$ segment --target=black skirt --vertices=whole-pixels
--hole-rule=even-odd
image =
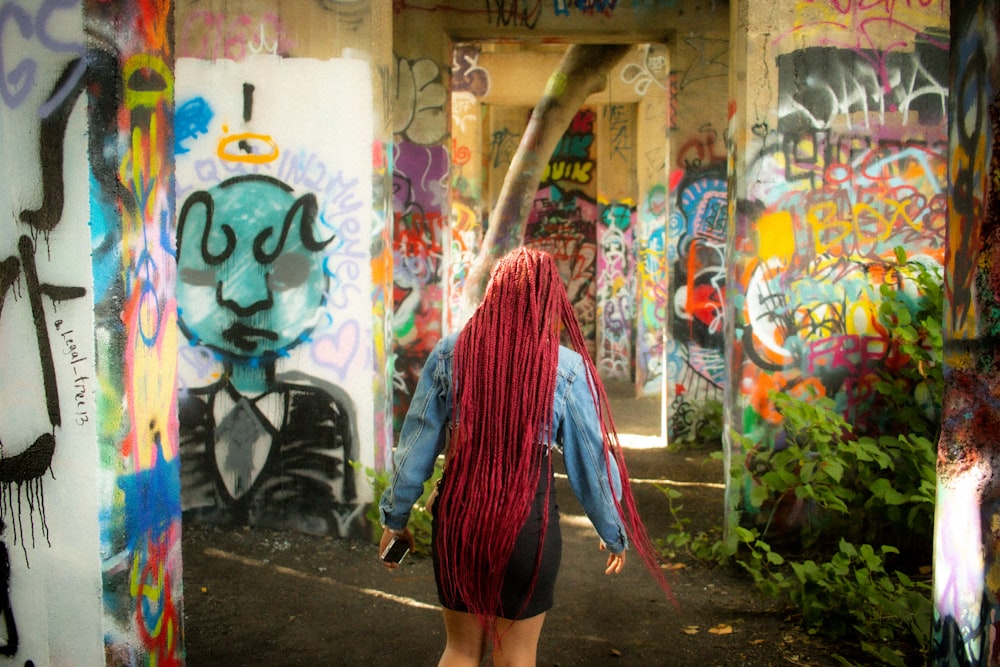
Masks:
[[[513,620],[527,619],[547,611],[553,606],[555,584],[560,564],[562,546],[558,507],[555,498],[555,490],[548,458],[543,458],[536,493],[527,520],[519,532],[510,561],[505,572],[501,594],[501,608],[495,613],[498,617]],[[440,496],[432,509],[432,556],[439,601],[444,607],[455,611],[468,612],[468,607],[463,600],[448,601],[444,600],[438,553],[437,506]],[[550,491],[548,495],[548,525],[544,534],[545,540],[537,579],[532,590],[531,584],[534,577],[538,546],[542,536],[547,486]]]

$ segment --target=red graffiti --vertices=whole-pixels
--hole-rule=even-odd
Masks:
[[[572,134],[583,134],[592,133],[594,129],[595,112],[590,109],[582,109],[576,114],[571,122],[569,132]]]
[[[150,663],[165,667],[180,667],[184,664],[181,655],[181,624],[176,606],[173,599],[173,585],[171,579],[171,567],[168,562],[171,544],[178,548],[175,530],[169,530],[158,537],[147,536],[146,550],[137,549],[133,555],[131,574],[130,592],[137,602],[135,611],[137,632],[144,646],[150,651]]]

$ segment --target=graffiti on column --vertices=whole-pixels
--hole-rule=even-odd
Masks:
[[[596,202],[577,190],[565,192],[554,184],[539,189],[536,194],[532,210],[529,214],[524,244],[547,252],[552,255],[556,262],[588,345],[593,347],[595,340],[596,314],[596,267],[597,255],[596,222],[599,214]]]
[[[449,172],[448,152],[443,146],[423,146],[401,141],[396,147],[393,181],[393,196],[395,221],[393,275],[395,308],[393,318],[396,353],[394,380],[398,400],[394,402],[395,422],[400,424],[428,354],[441,335],[444,264],[443,244],[447,225],[447,180]]]
[[[479,64],[480,48],[477,44],[459,44],[453,51],[453,56],[451,72],[451,79],[452,93],[460,92],[469,93],[477,98],[481,98],[489,93],[491,86],[491,81],[489,72]]]
[[[108,2],[92,13],[90,48],[65,40],[86,10],[75,2],[46,2],[30,12],[13,2],[0,8],[0,24],[17,29],[0,40],[1,61],[15,73],[0,84],[0,96],[13,125],[26,115],[12,111],[24,106],[37,124],[38,171],[12,187],[22,200],[36,202],[12,216],[21,227],[15,254],[0,261],[0,334],[9,334],[20,303],[26,300],[35,335],[21,338],[37,349],[38,373],[11,374],[29,397],[33,383],[39,386],[47,408],[35,412],[27,400],[14,419],[3,418],[5,427],[34,423],[36,414],[46,414],[44,431],[4,438],[0,480],[5,496],[0,513],[15,542],[20,542],[26,568],[11,560],[5,544],[0,548],[1,604],[5,634],[0,654],[24,656],[47,651],[54,661],[65,661],[63,641],[56,631],[40,638],[31,628],[19,628],[16,610],[27,602],[77,611],[81,626],[105,626],[105,645],[73,635],[74,658],[87,662],[128,645],[131,656],[144,655],[157,664],[176,664],[180,652],[179,579],[171,578],[180,557],[175,494],[132,481],[175,477],[170,401],[176,348],[169,344],[172,312],[168,255],[159,243],[170,217],[166,207],[170,170],[162,168],[165,147],[150,137],[169,137],[170,71],[159,57],[166,6],[153,2],[134,7],[125,21],[117,4]],[[56,593],[44,582],[48,571],[32,574],[33,565],[46,569],[47,559],[29,551],[38,540],[60,553],[60,567],[79,554],[103,554],[104,605],[98,610],[92,596],[103,572],[95,568],[92,582],[82,570],[77,584],[60,580]],[[140,369],[140,384],[154,377],[144,392],[136,384],[122,390],[147,347],[171,361],[162,368],[153,362]],[[109,25],[127,25],[142,33],[142,56],[133,57],[128,47],[136,35],[117,29],[113,41],[101,31]],[[116,499],[98,507],[98,495],[86,485],[102,474]],[[43,83],[53,72],[53,54],[72,54],[53,84]],[[85,296],[92,284],[96,337]],[[67,285],[58,275],[76,274],[87,286]],[[155,577],[155,586],[139,572],[147,567]],[[36,582],[27,595],[17,582]],[[42,487],[46,475],[73,483],[48,482]],[[88,183],[91,220],[87,235]],[[155,545],[161,557],[153,557],[147,546]],[[120,130],[129,141],[119,143]]]
[[[925,82],[916,96],[909,85],[882,86],[874,69],[869,78],[856,75],[868,60],[856,61],[854,51],[841,53],[822,47],[779,56],[781,113],[778,132],[768,134],[756,168],[761,170],[759,181],[781,184],[758,193],[757,235],[760,243],[760,266],[742,275],[754,277],[745,285],[748,317],[786,323],[779,337],[807,334],[797,323],[805,311],[812,314],[809,321],[827,324],[807,327],[809,344],[796,350],[833,350],[845,345],[865,350],[867,337],[880,334],[867,328],[855,329],[856,323],[873,321],[857,309],[874,308],[876,300],[862,284],[877,282],[869,279],[896,245],[904,245],[912,258],[923,254],[939,261],[943,250],[946,201],[944,143],[904,141],[906,123],[920,123],[930,137],[940,132],[946,83],[945,61],[919,49],[911,54],[871,55],[890,67],[892,81],[912,82],[918,71]],[[811,367],[836,370],[810,354],[787,356],[791,348],[773,336],[774,327],[747,321],[742,334],[751,363],[768,372],[796,368],[808,374]],[[854,88],[872,81],[863,98],[884,98],[868,116],[885,116],[886,109],[895,109],[892,118],[879,120],[878,135],[846,118],[866,104]],[[860,397],[845,395],[851,388],[840,385],[827,387],[842,407],[858,403]],[[811,89],[821,89],[831,103],[816,107]],[[845,302],[841,289],[858,289]],[[846,61],[854,63],[853,75],[848,76]],[[838,103],[833,91],[845,91]],[[816,72],[814,76],[800,77],[807,70]],[[831,287],[831,277],[843,281]]]
[[[335,237],[319,227],[317,198],[312,192],[296,196],[288,185],[267,175],[237,176],[187,197],[177,219],[179,325],[188,339],[215,352],[228,367],[227,381],[187,391],[180,401],[182,471],[185,512],[200,518],[241,525],[288,527],[304,524],[315,533],[340,533],[338,521],[350,516],[354,497],[353,477],[344,470],[354,445],[353,412],[349,397],[310,385],[276,380],[274,363],[309,336],[322,316],[326,287],[322,253]]]
[[[53,475],[56,448],[70,448],[62,460],[70,461],[85,448],[70,446],[74,436],[66,437],[68,428],[93,426],[93,361],[85,343],[89,333],[75,330],[69,305],[87,295],[86,286],[65,283],[64,274],[52,261],[53,239],[64,235],[66,185],[63,179],[67,128],[89,76],[83,45],[52,39],[53,24],[61,18],[58,8],[28,9],[11,2],[0,9],[0,24],[17,28],[16,33],[8,29],[0,40],[4,76],[0,77],[0,113],[7,114],[15,134],[37,132],[37,145],[25,147],[38,155],[38,170],[20,183],[16,177],[10,182],[9,217],[14,223],[14,236],[0,258],[0,335],[16,346],[6,351],[15,365],[3,371],[4,393],[19,412],[5,412],[0,420],[0,560],[0,656],[14,656],[25,652],[21,641],[36,629],[19,625],[17,609],[49,600],[48,592],[14,587],[14,568],[31,568],[33,550],[41,544],[67,550],[75,546],[64,542],[68,535],[52,535],[47,517],[45,478]],[[24,558],[11,563],[8,538]],[[37,59],[29,54],[28,41],[40,46]],[[8,155],[8,166],[25,157]],[[77,224],[83,221],[75,210],[69,215]],[[66,603],[74,606],[73,592],[67,591]],[[31,396],[41,396],[41,405],[33,404]],[[61,497],[49,487],[49,499]],[[2,139],[13,146],[14,135]]]
[[[956,3],[952,8],[953,112],[964,121],[952,123],[949,149],[952,191],[948,239],[949,243],[944,341],[945,381],[941,433],[938,445],[937,494],[935,517],[933,596],[933,633],[928,665],[939,666],[993,664],[998,655],[996,605],[999,593],[1000,549],[996,528],[1000,519],[1000,486],[997,474],[997,412],[994,398],[998,381],[996,335],[1000,331],[997,245],[1000,228],[1000,108],[997,101],[998,81],[994,71],[999,60],[996,6],[987,2]]]
[[[633,376],[633,351],[635,308],[635,256],[633,250],[635,218],[635,208],[630,201],[618,201],[611,203],[600,202],[601,215],[598,225],[598,238],[600,246],[597,283],[599,292],[597,296],[600,306],[601,331],[598,355],[598,369],[602,377],[630,381]]]
[[[168,31],[171,2],[107,3],[89,3],[84,12],[96,29],[115,35],[116,52],[107,52],[92,68],[103,80],[88,83],[90,160],[92,178],[100,187],[92,191],[90,220],[94,275],[100,413],[98,440],[107,475],[114,476],[106,514],[102,516],[101,550],[105,591],[104,619],[106,654],[118,656],[140,649],[156,664],[174,665],[183,660],[180,578],[180,517],[176,404],[176,306],[173,294],[175,267],[171,237],[173,181],[171,153],[174,83]]]
[[[314,104],[333,103],[329,82],[342,78],[362,96],[371,76],[365,65],[259,57],[226,64],[188,59],[179,60],[178,125],[186,130],[177,134],[179,210],[177,217],[178,325],[191,346],[182,351],[182,385],[179,397],[182,499],[184,515],[202,521],[298,530],[315,534],[347,535],[360,533],[362,508],[349,460],[362,460],[358,414],[371,400],[371,383],[363,372],[373,353],[364,346],[373,325],[357,315],[371,309],[367,217],[370,175],[363,181],[351,171],[361,151],[369,174],[372,168],[371,135],[348,137],[345,129],[307,144],[315,134],[309,121],[289,122],[280,100],[306,96],[305,81],[314,82]]]
[[[670,388],[672,394],[668,438],[685,437],[692,426],[693,403],[720,399],[725,380],[725,351],[723,326],[725,286],[725,251],[728,220],[725,164],[716,160],[712,166],[699,170],[691,166],[675,187],[676,203],[671,213],[669,235],[676,245],[671,253],[670,332],[671,343],[667,360]]]
[[[453,51],[451,77],[452,83],[451,106],[451,167],[449,201],[449,236],[448,261],[446,266],[444,329],[451,330],[458,327],[464,316],[462,298],[468,271],[480,249],[483,234],[482,215],[484,171],[487,167],[489,142],[484,142],[482,134],[482,120],[485,114],[481,100],[491,89],[491,75],[480,63],[480,46],[475,44],[457,44]],[[508,160],[512,156],[513,146],[505,151]]]
[[[400,135],[410,142],[421,145],[431,145],[440,141],[446,136],[448,119],[447,104],[447,89],[443,81],[442,67],[432,60],[427,58],[415,60],[397,57],[396,66],[393,125],[393,134]]]
[[[587,106],[577,112],[555,149],[543,173],[526,225],[524,244],[550,253],[556,261],[592,357],[596,359],[597,287],[597,263],[598,251],[597,226],[601,216],[596,199],[595,163],[593,155],[595,111]]]
[[[665,179],[669,186],[665,202],[670,201],[666,240],[665,283],[666,338],[662,351],[665,364],[662,386],[668,405],[667,438],[684,438],[697,428],[703,406],[722,398],[725,381],[723,342],[724,256],[728,230],[727,151],[724,133],[717,128],[724,118],[721,99],[715,106],[715,112],[706,117],[701,99],[723,89],[728,75],[729,40],[691,34],[679,38],[671,62],[672,71],[661,79],[667,88],[667,122],[672,139],[672,165]],[[647,58],[651,66],[657,62]]]
[[[587,108],[580,111],[575,115],[567,131],[560,140],[542,174],[540,185],[545,186],[555,183],[565,186],[581,186],[589,184],[594,176],[594,160],[592,156],[592,147],[595,139],[594,130],[595,113],[592,109]]]
[[[449,158],[447,148],[441,143],[448,133],[448,95],[444,69],[435,61],[425,58],[414,60],[396,57],[393,129],[396,138],[393,171],[394,235],[393,246],[394,260],[393,275],[395,308],[393,317],[395,362],[393,372],[393,420],[397,426],[401,423],[427,354],[441,335],[441,307],[446,268],[443,259],[443,246],[447,223]],[[477,65],[478,52],[471,47],[455,51],[451,80],[463,90],[478,90],[489,86],[489,75]]]
[[[661,392],[660,384],[663,378],[665,349],[662,333],[663,323],[667,321],[668,283],[669,276],[666,232],[667,208],[667,187],[661,184],[650,187],[644,197],[637,215],[641,220],[643,229],[650,229],[637,244],[637,279],[640,293],[636,356],[636,367],[637,383],[645,392],[653,394]]]
[[[899,19],[906,7],[850,7],[827,3],[800,17],[801,24],[775,38],[777,73],[777,126],[761,121],[750,128],[755,153],[749,161],[747,197],[735,204],[737,237],[751,240],[748,250],[735,255],[727,275],[726,305],[739,346],[728,380],[733,383],[735,425],[754,442],[767,447],[780,442],[781,416],[773,407],[770,392],[807,393],[827,399],[860,433],[899,428],[890,412],[870,409],[879,400],[874,377],[893,361],[886,331],[877,323],[882,285],[903,285],[904,276],[895,270],[895,248],[904,247],[908,260],[938,266],[943,258],[947,212],[947,146],[945,130],[948,83],[947,36],[938,28],[921,29],[930,16],[923,16],[920,31]],[[887,20],[913,39],[896,38],[888,47],[828,46],[845,37],[853,44],[873,38],[862,27],[870,20]],[[850,19],[842,16],[836,36],[815,33],[820,46],[801,46],[823,21],[843,11],[860,14]],[[780,52],[785,40],[793,49]]]

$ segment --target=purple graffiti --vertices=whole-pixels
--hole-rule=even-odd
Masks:
[[[34,16],[18,4],[11,2],[0,7],[0,98],[8,108],[16,109],[23,103],[36,84],[37,61],[32,58],[25,58],[9,69],[5,53],[21,51],[24,47],[11,45],[3,36],[9,34],[8,28],[13,27],[23,40],[37,39],[41,45],[50,52],[80,56],[69,76],[64,76],[59,86],[39,108],[39,116],[45,118],[55,109],[59,108],[67,98],[73,95],[86,69],[86,62],[82,57],[86,52],[83,44],[57,40],[50,35],[48,28],[49,22],[57,11],[65,9],[80,11],[79,0],[45,0]]]

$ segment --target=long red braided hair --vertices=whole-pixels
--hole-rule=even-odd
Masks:
[[[551,457],[542,457],[542,443],[553,443],[552,418],[561,325],[571,345],[583,358],[592,397],[600,419],[608,476],[612,474],[610,458],[616,459],[622,490],[622,501],[616,505],[632,544],[665,592],[670,592],[657,561],[656,552],[637,513],[625,464],[602,383],[588,354],[580,328],[553,258],[544,252],[522,247],[502,258],[495,267],[483,300],[459,335],[454,348],[453,387],[457,427],[453,430],[438,512],[438,554],[441,566],[443,593],[446,601],[463,600],[486,626],[498,611],[504,573],[537,489],[541,465],[551,465]],[[535,564],[537,572],[544,532]]]

